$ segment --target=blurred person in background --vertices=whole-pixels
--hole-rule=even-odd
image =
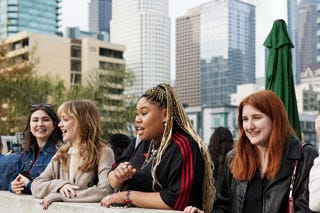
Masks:
[[[221,180],[224,168],[227,163],[226,161],[226,157],[229,151],[231,151],[233,147],[233,136],[229,129],[226,127],[218,127],[210,137],[210,141],[208,147],[210,154],[214,164],[214,168],[213,175],[215,181],[215,185],[217,192],[221,190],[222,184],[222,180]]]
[[[1,135],[0,137],[0,190],[8,190],[9,188],[10,182],[10,178],[15,172],[16,166],[16,162],[17,162],[20,155],[20,153],[12,153],[12,150],[5,154],[1,153],[3,152],[3,144],[1,141]]]
[[[115,159],[115,160],[119,159],[124,151],[128,146],[131,142],[131,139],[126,135],[118,133],[119,134],[114,134],[110,137],[109,141],[108,141],[111,146],[114,153]]]

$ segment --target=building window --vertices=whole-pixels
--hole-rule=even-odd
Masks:
[[[72,59],[71,62],[71,71],[76,71],[81,72],[81,61],[79,60]]]
[[[112,58],[123,59],[123,52],[109,49],[105,48],[99,48],[99,55],[102,56],[108,57]]]
[[[81,47],[77,46],[71,46],[71,57],[80,58],[81,58]]]
[[[105,70],[109,70],[111,68],[111,64],[107,62],[101,61],[99,61],[99,69]]]
[[[81,84],[81,74],[74,72],[72,72],[71,75],[71,85],[77,84]]]

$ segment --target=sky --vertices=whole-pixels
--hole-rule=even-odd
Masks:
[[[263,46],[264,41],[270,31],[272,27],[273,21],[277,19],[283,19],[287,22],[286,13],[286,0],[242,0],[256,5],[256,77],[264,77],[264,64],[265,50]],[[64,31],[65,27],[70,26],[70,27],[77,26],[84,30],[88,30],[88,4],[91,0],[77,0],[76,8],[73,0],[63,0],[61,5],[62,7],[62,31]],[[175,18],[184,15],[188,9],[198,6],[204,3],[210,2],[210,0],[169,0],[169,16],[171,19],[171,50],[171,78],[175,80]]]

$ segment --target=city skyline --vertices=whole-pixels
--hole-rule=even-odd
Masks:
[[[256,77],[263,77],[265,67],[264,63],[265,55],[265,50],[263,46],[263,42],[270,31],[272,27],[273,21],[277,19],[283,19],[287,22],[287,17],[286,0],[270,0],[266,1],[262,0],[242,0],[245,2],[252,3],[256,5],[256,19],[257,17],[256,24]],[[91,0],[78,0],[77,9],[75,13],[74,7],[74,3],[70,0],[64,0],[61,5],[62,7],[62,26],[61,31],[65,32],[64,31],[66,26],[77,26],[84,30],[88,30],[88,4]],[[169,16],[171,19],[171,75],[172,80],[175,80],[175,19],[180,16],[184,15],[187,11],[187,10],[200,5],[204,3],[210,2],[212,0],[169,0]]]

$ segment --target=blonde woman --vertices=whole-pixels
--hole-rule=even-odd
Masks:
[[[59,107],[58,112],[61,120],[58,126],[62,129],[63,139],[67,144],[59,149],[53,159],[43,173],[33,181],[31,188],[33,195],[38,198],[42,198],[41,204],[45,210],[53,202],[99,202],[105,196],[113,191],[108,182],[107,175],[111,168],[114,161],[114,156],[112,150],[100,136],[100,117],[96,105],[92,102],[88,100],[78,100],[74,101],[68,101],[64,103]]]
[[[139,144],[130,144],[116,164],[113,170],[109,173],[108,178],[112,187],[120,192],[106,196],[101,202],[102,205],[108,207],[116,205],[120,205],[135,206],[145,208],[164,209],[183,210],[186,206],[191,205],[196,206],[206,211],[210,211],[214,200],[214,191],[212,171],[213,171],[213,165],[207,148],[193,128],[182,106],[183,105],[170,85],[166,84],[161,84],[148,90],[141,96],[137,103],[135,124],[136,126],[136,133],[140,140]]]

